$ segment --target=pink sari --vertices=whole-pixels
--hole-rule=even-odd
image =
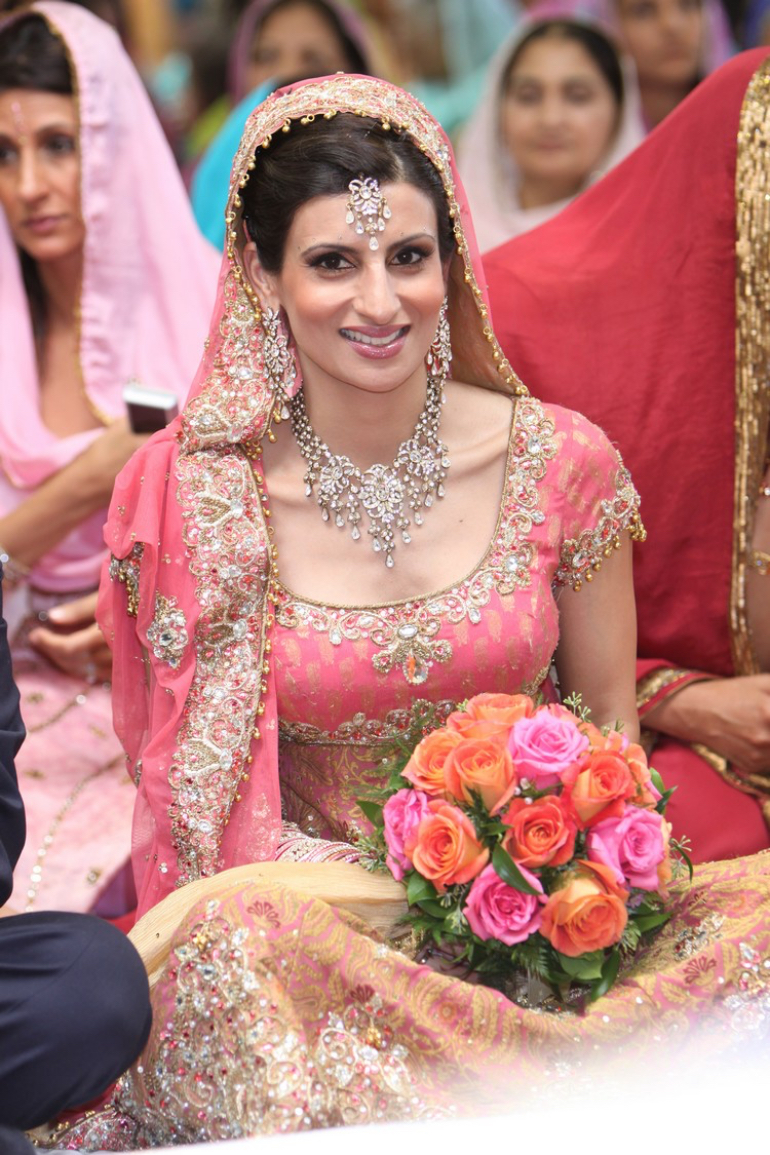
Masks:
[[[182,404],[200,353],[216,285],[215,254],[197,232],[175,164],[140,81],[114,31],[84,9],[55,0],[33,5],[67,47],[77,93],[83,217],[86,225],[81,311],[80,362],[85,396],[104,424],[123,414],[122,388],[130,378],[174,392]],[[105,510],[87,519],[34,565],[28,583],[5,597],[28,737],[17,764],[28,820],[27,844],[16,871],[15,909],[88,909],[128,855],[133,792],[112,727],[110,688],[89,685],[54,669],[23,642],[26,624],[53,605],[95,589],[105,556],[102,533]],[[45,426],[40,415],[38,373],[30,315],[16,248],[3,217],[0,224],[0,375],[12,396],[0,412],[0,517],[22,503],[39,485],[83,452],[102,431],[101,427],[60,439]]]
[[[376,769],[376,742],[400,729],[406,708],[421,696],[435,701],[469,692],[476,678],[492,678],[496,688],[537,690],[543,683],[558,631],[555,592],[578,584],[638,523],[636,494],[618,456],[601,433],[581,417],[531,399],[501,354],[489,322],[474,235],[447,139],[417,101],[384,82],[341,75],[274,93],[252,114],[235,160],[222,288],[204,364],[178,428],[159,434],[120,476],[106,533],[114,559],[100,598],[100,617],[115,639],[116,719],[139,790],[133,844],[141,912],[182,886],[237,865],[284,858],[322,863],[357,854],[343,839],[366,826],[354,799]],[[770,861],[758,859],[703,868],[691,890],[678,883],[674,919],[653,946],[588,1014],[548,1014],[418,964],[349,914],[278,884],[233,882],[226,873],[204,900],[193,904],[171,938],[171,953],[154,993],[155,1025],[144,1055],[121,1081],[109,1106],[56,1140],[69,1149],[114,1150],[509,1107],[561,1071],[577,1074],[594,1050],[617,1057],[622,1067],[659,1054],[661,1039],[713,1052],[748,1034],[770,992]],[[455,586],[426,598],[376,607],[330,607],[298,599],[272,579],[268,489],[258,453],[275,402],[262,373],[261,315],[246,291],[238,251],[237,196],[255,149],[286,122],[332,110],[371,116],[409,133],[441,174],[457,240],[448,293],[457,378],[512,395],[509,465],[496,535],[480,565]]]

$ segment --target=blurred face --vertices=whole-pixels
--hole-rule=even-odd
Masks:
[[[300,1],[267,16],[259,28],[252,47],[251,58],[247,72],[247,82],[250,89],[276,77],[286,78],[320,76],[348,70],[350,66],[343,48],[332,26],[316,9]]]
[[[643,85],[683,85],[694,83],[698,76],[704,33],[703,15],[700,0],[617,0],[620,33],[629,53],[635,61],[640,81]]]
[[[574,40],[545,37],[534,41],[523,50],[510,75],[501,108],[501,125],[503,141],[511,153],[524,181],[553,182],[559,193],[554,199],[577,192],[606,154],[617,127],[619,111],[613,92],[603,74],[587,51]]]
[[[57,260],[82,250],[85,234],[80,205],[80,170],[75,102],[72,97],[37,91],[10,90],[0,94],[0,201],[16,243],[32,258],[39,262]]]
[[[313,198],[297,211],[288,234],[282,271],[274,276],[261,271],[253,242],[243,254],[247,273],[264,303],[284,309],[296,345],[305,383],[323,388],[324,383],[341,383],[366,392],[384,395],[424,372],[424,360],[437,329],[439,313],[445,293],[445,278],[440,258],[436,212],[431,198],[407,182],[384,184],[381,189],[393,214],[379,235],[379,249],[371,251],[367,235],[359,236],[346,220],[346,195]]]

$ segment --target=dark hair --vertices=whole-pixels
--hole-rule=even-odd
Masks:
[[[53,33],[44,19],[36,14],[30,14],[10,23],[0,34],[0,92],[16,89],[40,91],[69,96],[74,92],[73,80],[65,48],[60,38]],[[24,284],[28,299],[35,338],[39,342],[42,337],[46,314],[46,299],[35,261],[20,249],[19,254]]]
[[[501,93],[506,91],[513,71],[527,47],[538,40],[549,38],[574,41],[584,49],[599,69],[609,86],[618,105],[622,106],[624,95],[624,81],[618,52],[610,39],[598,29],[572,20],[555,19],[540,22],[519,42],[508,62],[502,78]]]
[[[264,26],[273,15],[283,9],[293,7],[301,4],[314,9],[327,23],[340,43],[349,66],[346,71],[359,74],[369,74],[369,66],[356,42],[349,34],[335,9],[323,0],[277,0],[262,17],[257,26],[249,51],[251,52]]]
[[[430,197],[437,212],[439,248],[442,261],[447,261],[454,251],[454,235],[441,177],[431,162],[404,133],[394,129],[386,130],[377,120],[341,112],[329,120],[319,117],[309,125],[293,122],[289,133],[277,132],[268,149],[257,148],[256,165],[242,193],[243,215],[249,235],[256,244],[260,261],[266,272],[279,273],[282,266],[286,239],[295,214],[303,204],[315,197],[340,195],[347,192],[351,181],[364,175],[382,182],[406,181]]]
[[[0,33],[0,91],[15,89],[44,91],[64,95],[72,95],[74,88],[69,64],[63,43],[50,29],[46,21],[38,14],[31,14],[14,21]]]

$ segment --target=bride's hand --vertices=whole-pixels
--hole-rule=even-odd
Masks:
[[[49,625],[37,627],[29,633],[29,642],[54,665],[74,677],[84,678],[92,684],[111,680],[112,656],[100,628],[95,621],[97,593],[73,601],[55,606],[48,613]]]
[[[654,708],[644,719],[644,725],[681,740],[702,743],[728,759],[737,772],[749,774],[770,773],[770,673],[725,679],[716,679],[690,684]]]

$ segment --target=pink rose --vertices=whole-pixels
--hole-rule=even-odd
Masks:
[[[522,718],[512,726],[508,744],[508,748],[517,770],[519,779],[526,778],[539,790],[558,784],[563,773],[577,762],[589,747],[589,740],[560,706],[548,706],[538,710],[531,718]]]
[[[405,853],[404,846],[407,837],[429,813],[427,795],[421,791],[405,788],[400,790],[389,798],[383,809],[385,839],[388,850],[386,864],[396,880],[401,881],[406,871],[412,870],[412,863]]]
[[[488,864],[474,881],[467,898],[464,912],[473,933],[483,940],[494,938],[509,946],[523,941],[540,929],[542,918],[541,906],[546,900],[540,880],[521,865],[519,869],[527,882],[538,891],[537,895],[526,894],[506,884],[497,874],[493,866]]]
[[[666,842],[664,837],[663,818],[656,812],[631,805],[626,807],[623,816],[606,818],[593,826],[587,837],[587,853],[589,859],[608,866],[613,872],[619,884],[653,891],[659,888],[659,867],[666,855]]]

